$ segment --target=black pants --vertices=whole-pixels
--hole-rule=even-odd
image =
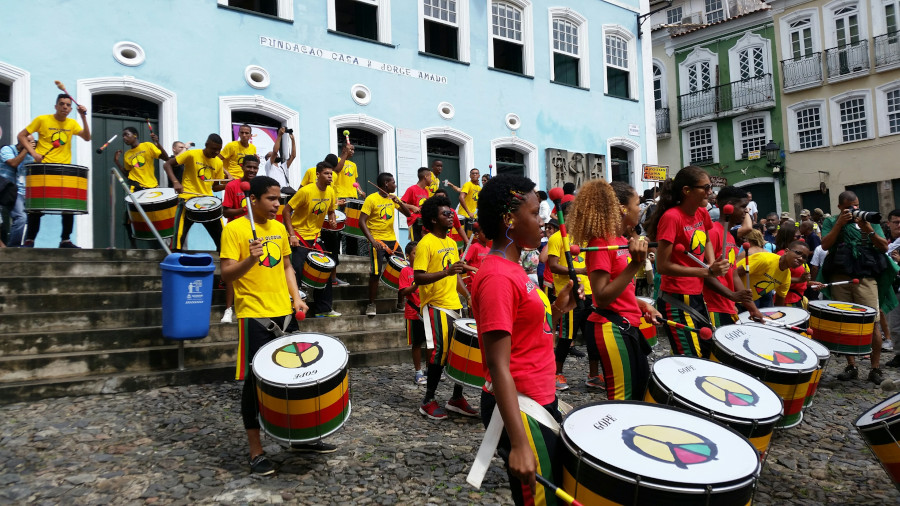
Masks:
[[[260,429],[259,416],[259,407],[255,376],[249,366],[245,378],[241,401],[241,413],[245,430]],[[246,338],[249,345],[248,361],[252,364],[252,360],[258,350],[266,344],[277,337],[274,332],[267,331],[264,326],[254,319],[242,319],[241,323],[247,322]],[[296,319],[292,317],[287,329],[287,333],[295,332],[299,329]],[[278,325],[283,324],[285,316],[271,318]]]
[[[340,232],[325,230],[323,229],[320,236],[322,245],[324,249],[334,259],[336,270],[340,263],[339,254],[342,234]],[[355,254],[355,252],[350,253],[349,249],[346,254]]]
[[[317,314],[331,312],[333,304],[333,287],[330,279],[327,280],[324,288],[312,290],[314,300],[309,304],[309,310],[306,317],[315,317]],[[312,251],[321,251],[315,249],[303,246],[292,247],[291,262],[295,271],[298,287],[301,285],[302,274],[307,255]]]
[[[27,229],[25,237],[25,241],[33,241],[39,233],[41,218],[45,213],[37,212],[29,212],[27,220]],[[61,242],[70,240],[70,237],[73,230],[74,222],[74,215],[70,214],[61,214],[62,222]]]

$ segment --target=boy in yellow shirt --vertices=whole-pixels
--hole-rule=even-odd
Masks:
[[[131,148],[124,153],[125,166],[120,162],[121,150],[115,152],[113,160],[116,166],[126,174],[126,181],[133,192],[151,188],[157,188],[159,184],[156,175],[156,159],[167,161],[169,156],[164,147],[159,144],[158,136],[154,133],[149,134],[152,142],[140,142],[138,130],[131,126],[123,128],[123,143]],[[126,235],[130,240],[132,248],[136,248],[135,242],[130,225],[130,216],[126,209],[125,218]]]
[[[458,214],[459,216],[473,220],[477,217],[477,209],[478,197],[481,190],[480,181],[480,171],[476,168],[470,169],[470,180],[465,183],[462,188],[457,187],[451,183],[448,183],[453,189],[460,193]],[[466,226],[467,230],[471,227]]]
[[[224,146],[218,156],[224,163],[224,169],[229,178],[241,179],[243,175],[242,163],[245,156],[250,155],[256,155],[256,146],[250,143],[252,135],[252,130],[249,125],[244,124],[239,127],[238,140],[230,142]]]
[[[747,272],[747,264],[749,259],[750,287],[754,303],[758,308],[777,306],[784,306],[791,282],[791,269],[799,267],[809,258],[809,249],[805,242],[797,240],[790,243],[783,256],[768,252],[759,252],[751,255],[743,260],[742,264],[737,267],[739,276],[744,280]]]
[[[406,217],[410,216],[410,210],[400,199],[393,194],[396,190],[396,183],[394,177],[389,173],[380,173],[377,178],[378,192],[370,194],[366,199],[361,210],[359,221],[361,230],[371,245],[371,251],[370,255],[372,271],[369,280],[369,302],[366,309],[366,316],[375,316],[377,312],[375,302],[379,278],[383,271],[389,256],[393,255],[399,251],[399,256],[403,256],[396,239],[394,227],[395,210],[399,209]]]

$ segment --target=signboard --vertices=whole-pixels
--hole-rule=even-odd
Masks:
[[[639,136],[640,134],[639,126],[636,124],[629,124],[628,127],[628,131],[629,135],[634,136]]]
[[[748,160],[755,160],[760,159],[761,155],[761,150],[753,150],[748,153]]]
[[[661,182],[666,180],[669,166],[661,166],[644,164],[642,172],[642,181],[649,182]]]
[[[709,176],[710,182],[713,187],[717,187],[721,188],[722,187],[727,186],[727,178],[719,176]]]

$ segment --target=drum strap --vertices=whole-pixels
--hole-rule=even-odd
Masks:
[[[286,330],[291,321],[291,315],[285,315],[283,325],[280,325],[270,318],[254,318],[252,319],[265,328],[269,332],[275,335],[275,337],[281,337],[286,335]]]
[[[433,308],[443,312],[456,319],[460,318],[459,314],[451,310],[434,306],[427,303],[422,309],[421,313],[425,330],[426,344],[426,348],[430,350],[435,348],[433,333],[430,320],[430,309]]]
[[[296,237],[298,238],[304,248],[317,251],[322,252],[324,251],[317,241],[318,235],[311,241],[313,245],[311,245],[295,230],[294,232]]]
[[[664,292],[660,292],[660,298],[668,304],[674,306],[683,311],[688,313],[695,319],[703,324],[711,327],[713,331],[717,328],[711,324],[708,317],[704,317],[703,315],[693,308],[681,301]]]

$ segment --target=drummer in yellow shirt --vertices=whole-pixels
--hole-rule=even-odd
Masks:
[[[224,163],[224,169],[226,174],[231,178],[239,179],[243,177],[243,171],[242,166],[243,158],[248,155],[256,155],[257,151],[256,146],[250,143],[252,135],[252,130],[249,125],[244,124],[239,127],[238,140],[227,143],[221,150],[218,156]]]
[[[758,308],[777,306],[784,306],[791,282],[791,269],[799,267],[806,262],[810,254],[807,244],[801,240],[790,243],[782,256],[768,252],[761,252],[753,254],[743,260],[737,267],[739,276],[744,280],[747,273],[747,263],[749,259],[750,287],[754,303]]]
[[[159,184],[156,175],[156,159],[167,161],[169,156],[165,149],[159,142],[158,136],[154,133],[149,134],[152,142],[140,142],[138,130],[133,127],[124,127],[123,132],[123,143],[131,148],[124,153],[125,166],[120,162],[121,150],[115,152],[113,160],[116,166],[126,174],[126,181],[133,192],[151,188],[157,188]],[[126,209],[125,218],[126,235],[130,240],[132,248],[136,248],[135,240],[130,225],[130,215]]]
[[[335,175],[334,183],[337,197],[341,202],[339,209],[344,213],[344,200],[349,199],[357,199],[366,198],[366,193],[362,189],[362,184],[358,182],[358,174],[357,165],[351,160],[355,152],[355,147],[348,142],[343,145],[340,157],[334,171]],[[343,253],[350,255],[359,255],[361,241],[355,237],[336,233],[327,233],[326,238],[326,245],[333,245],[336,250],[340,242],[344,242]],[[335,276],[334,280],[340,286],[347,284]]]
[[[397,196],[392,193],[396,191],[396,183],[394,177],[389,173],[380,173],[377,178],[377,183],[379,191],[368,196],[364,202],[360,215],[359,221],[361,230],[371,245],[370,257],[372,270],[369,279],[369,302],[366,309],[366,316],[373,316],[377,314],[375,302],[379,278],[382,274],[389,256],[394,255],[403,256],[394,232],[395,209],[409,217],[412,211]]]
[[[18,141],[34,159],[34,163],[71,164],[72,136],[78,136],[87,141],[91,140],[90,130],[86,118],[87,109],[83,106],[78,106],[78,111],[84,128],[75,120],[68,117],[72,110],[72,99],[68,94],[62,93],[57,96],[54,114],[42,115],[34,118],[30,124],[17,135]],[[34,240],[38,234],[43,213],[32,211],[28,213],[27,231],[23,247],[34,247]],[[70,239],[74,224],[74,214],[62,214],[62,233],[59,248],[78,248]],[[27,136],[38,133],[37,147],[33,147]]]
[[[477,217],[477,209],[478,197],[481,190],[480,181],[480,173],[477,168],[470,170],[470,180],[465,183],[462,188],[457,187],[451,183],[447,182],[449,186],[460,193],[458,214],[460,217],[467,218],[474,221]],[[469,229],[468,225],[466,228]]]

